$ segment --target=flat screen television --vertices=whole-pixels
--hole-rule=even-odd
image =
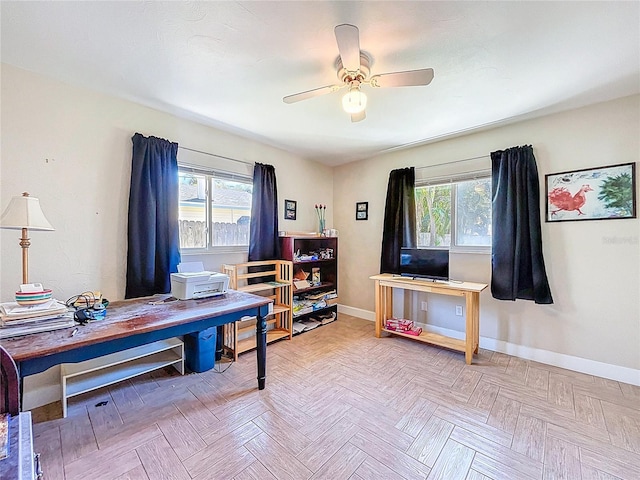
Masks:
[[[449,281],[449,251],[445,249],[411,248],[402,248],[400,255],[400,275],[410,277]]]

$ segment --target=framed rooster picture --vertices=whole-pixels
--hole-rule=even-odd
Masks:
[[[545,175],[546,195],[546,222],[636,218],[636,194],[635,163],[622,164]]]

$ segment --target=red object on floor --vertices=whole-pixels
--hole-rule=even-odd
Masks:
[[[422,329],[421,327],[417,327],[417,328],[401,332],[410,335],[418,336],[422,333]]]
[[[389,330],[398,331],[405,331],[413,329],[413,321],[404,319],[391,318],[386,320],[385,324],[385,328]]]

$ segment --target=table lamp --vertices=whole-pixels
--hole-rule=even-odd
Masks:
[[[22,248],[22,284],[28,284],[28,250],[30,243],[28,236],[28,230],[54,231],[54,229],[43,214],[38,199],[30,196],[26,191],[20,196],[13,196],[8,206],[0,218],[0,228],[7,229],[22,230],[22,235],[20,241],[20,245]]]

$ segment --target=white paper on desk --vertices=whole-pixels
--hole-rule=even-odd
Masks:
[[[203,262],[182,262],[177,265],[178,273],[194,273],[203,272],[204,270]]]
[[[12,315],[24,313],[30,313],[34,312],[45,311],[54,308],[59,308],[61,302],[54,299],[52,299],[44,303],[36,305],[28,305],[24,306],[19,304],[16,302],[8,302],[0,304],[0,306],[3,312],[8,315]]]

